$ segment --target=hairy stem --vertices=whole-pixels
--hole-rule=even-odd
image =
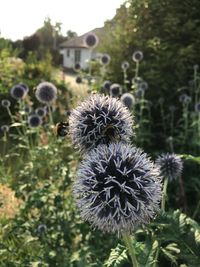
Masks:
[[[168,182],[168,178],[164,178],[164,182],[163,189],[162,197],[161,208],[164,213],[165,211],[165,207],[167,195],[167,190]]]
[[[126,232],[124,232],[122,236],[123,236],[123,239],[125,244],[128,249],[129,253],[130,256],[132,261],[133,267],[139,267],[136,257],[135,250],[132,244],[131,238],[130,234],[129,234]]]

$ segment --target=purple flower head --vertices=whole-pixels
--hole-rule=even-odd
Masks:
[[[159,170],[142,150],[121,142],[119,143],[113,143],[109,145],[100,145],[96,148],[92,150],[86,155],[78,169],[77,178],[74,185],[74,194],[83,219],[91,223],[93,227],[97,228],[105,232],[117,233],[130,232],[134,231],[137,226],[148,222],[154,217],[155,213],[159,208],[159,204],[161,196],[161,189],[160,174]]]

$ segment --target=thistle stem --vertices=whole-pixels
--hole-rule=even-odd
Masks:
[[[130,234],[129,234],[126,232],[125,232],[122,234],[124,242],[126,246],[127,247],[132,261],[133,267],[139,267],[136,256],[135,250],[132,244],[131,238]]]
[[[167,195],[167,190],[168,182],[168,178],[164,178],[164,182],[163,189],[162,197],[161,208],[164,213],[165,211],[165,206]]]

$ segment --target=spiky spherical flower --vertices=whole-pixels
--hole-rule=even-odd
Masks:
[[[1,102],[2,107],[9,108],[11,106],[11,102],[9,100],[5,99],[4,98]]]
[[[142,60],[143,58],[143,52],[141,51],[135,51],[132,56],[133,61],[138,62]]]
[[[42,124],[42,120],[41,117],[36,114],[33,114],[29,116],[28,119],[28,123],[31,128],[35,128],[41,125]]]
[[[111,82],[107,80],[105,82],[104,80],[103,87],[104,91],[107,93],[111,92],[110,91]]]
[[[111,59],[109,55],[107,54],[103,54],[100,59],[100,63],[103,65],[108,65],[110,63]]]
[[[99,144],[107,144],[111,141],[120,140],[128,141],[133,133],[132,129],[133,123],[132,116],[128,109],[124,107],[120,100],[111,97],[98,94],[93,94],[87,100],[83,102],[75,109],[71,113],[69,119],[69,129],[73,143],[79,147],[82,151],[90,149],[95,147]]]
[[[131,81],[132,83],[133,84],[138,84],[138,85],[142,82],[142,78],[140,77],[134,77],[134,79],[133,77]]]
[[[143,89],[141,90],[146,91],[148,88],[148,83],[144,81],[139,84],[139,89]]]
[[[46,116],[46,112],[47,114],[46,109],[47,108],[40,107],[36,109],[35,112],[38,116],[42,117]]]
[[[54,84],[53,84],[49,82],[41,82],[37,87],[35,92],[36,98],[37,98],[39,102],[47,104],[51,104],[57,97],[57,89]]]
[[[76,76],[76,83],[78,84],[82,83],[82,79],[79,75],[77,78]]]
[[[181,175],[183,167],[183,163],[180,157],[173,153],[172,154],[168,153],[164,154],[161,154],[156,160],[156,165],[160,168],[161,174],[162,176],[168,178],[171,182],[171,180],[175,179]]]
[[[195,111],[198,113],[200,113],[200,102],[198,102],[195,106]]]
[[[125,61],[123,63],[122,61],[121,67],[123,70],[127,70],[128,69],[130,65],[129,66],[129,62]]]
[[[25,113],[27,113],[28,114],[32,112],[32,107],[30,106],[26,106],[24,109]]]
[[[18,84],[11,88],[10,92],[12,97],[17,100],[21,100],[22,99],[26,96],[26,92],[23,86],[22,86]]]
[[[93,48],[97,46],[99,41],[98,37],[95,35],[97,34],[95,34],[91,32],[92,33],[89,33],[85,36],[84,41],[85,45],[90,48]]]
[[[142,150],[131,146],[125,143],[111,143],[109,146],[105,145],[100,145],[96,148],[87,154],[79,167],[76,180],[74,186],[74,194],[81,212],[82,218],[90,222],[95,227],[105,232],[121,233],[125,231],[130,232],[134,230],[138,225],[146,223],[153,217],[158,207],[161,196],[161,184],[159,176],[159,170],[152,162]]]
[[[130,109],[132,108],[135,103],[135,99],[133,95],[129,93],[124,93],[121,97],[120,99],[124,105]]]
[[[141,89],[137,89],[135,93],[135,95],[138,99],[142,99],[140,98],[144,97],[144,93],[146,92]]]
[[[46,232],[47,230],[47,226],[44,224],[40,224],[37,229],[38,234],[42,234]]]
[[[179,101],[183,104],[189,104],[191,101],[191,97],[189,96],[185,93],[181,94],[179,97]]]
[[[77,72],[79,69],[80,71],[81,67],[80,63],[75,63],[74,68]]]
[[[122,90],[121,86],[117,83],[115,83],[111,85],[110,88],[110,95],[113,97],[118,97],[122,94]]]
[[[7,125],[2,125],[0,128],[3,133],[5,133],[9,132],[9,126]]]

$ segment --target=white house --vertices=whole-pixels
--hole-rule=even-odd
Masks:
[[[84,37],[89,33],[87,33],[81,36],[74,37],[60,44],[60,52],[63,56],[63,67],[66,68],[72,69],[74,68],[76,63],[79,63],[82,69],[87,69],[88,67],[88,62],[89,60],[97,58],[98,55],[96,51],[87,47],[84,42]],[[95,32],[95,34],[97,30],[101,31],[101,27],[90,32]],[[98,37],[98,32],[97,35]]]

